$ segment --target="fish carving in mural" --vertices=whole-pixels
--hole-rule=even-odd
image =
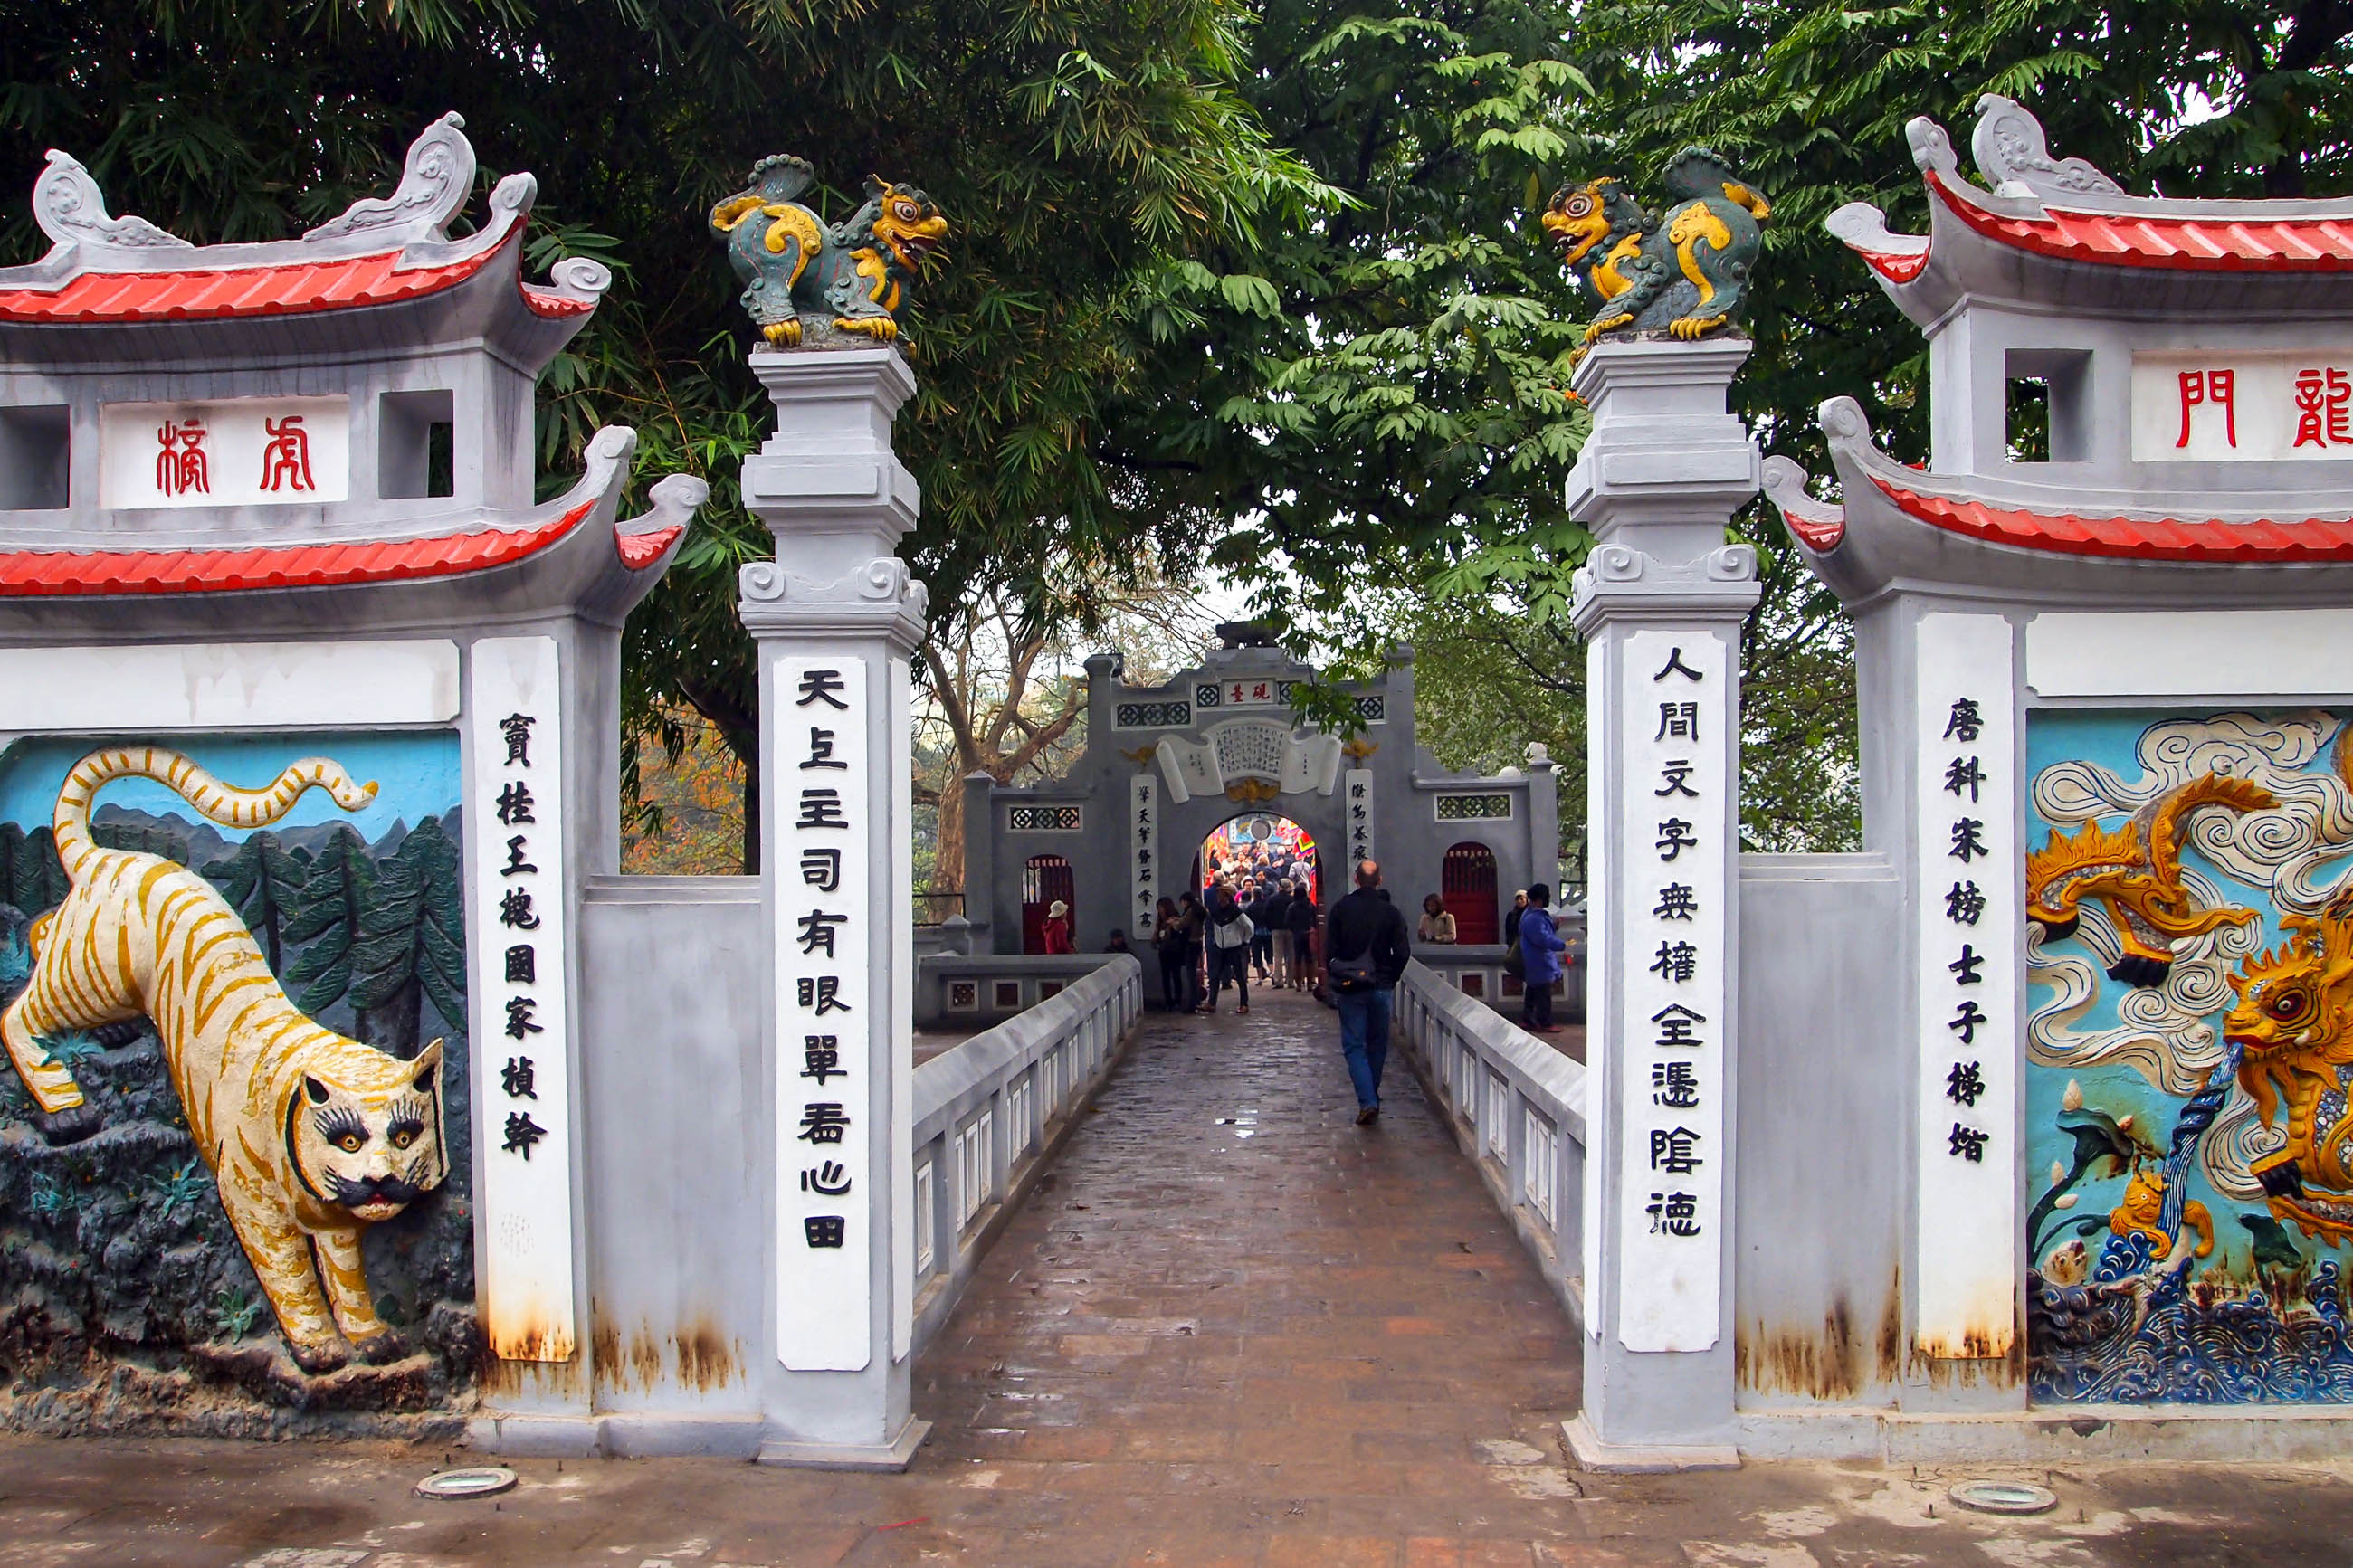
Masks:
[[[2172,969],[2172,941],[2259,919],[2258,911],[2237,907],[2197,908],[2182,880],[2179,856],[2189,816],[2200,807],[2218,806],[2242,813],[2273,809],[2279,804],[2268,790],[2251,781],[2210,773],[2176,787],[2146,805],[2121,827],[2110,831],[2091,821],[2071,836],[2053,832],[2044,847],[2027,855],[2027,918],[2043,927],[2047,942],[2075,931],[2083,902],[2095,900],[2108,911],[2123,952],[2108,976],[2136,986],[2159,986]]]
[[[98,1111],[45,1040],[146,1016],[153,1024],[190,1131],[298,1364],[317,1374],[361,1359],[377,1364],[406,1354],[406,1343],[377,1317],[364,1275],[360,1241],[368,1225],[388,1219],[446,1179],[439,1039],[406,1060],[322,1027],[292,1005],[243,921],[203,877],[159,855],[100,847],[90,833],[91,797],[108,781],[135,776],[164,784],[215,824],[251,829],[279,821],[309,787],[322,786],[347,811],[365,806],[376,792],[326,758],[297,761],[260,791],[228,787],[185,756],[158,747],[119,747],[91,752],[70,770],[55,803],[54,841],[72,888],[61,905],[31,927],[32,978],[0,1018],[0,1039],[38,1108],[37,1122],[51,1143],[69,1142],[99,1131]]]

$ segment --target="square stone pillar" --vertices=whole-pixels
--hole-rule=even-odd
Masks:
[[[764,1463],[902,1469],[928,1426],[911,1416],[909,1366],[913,1321],[912,1032],[913,984],[909,659],[923,631],[926,593],[892,552],[919,513],[919,489],[891,450],[892,422],[915,384],[895,348],[754,353],[751,363],[776,405],[776,433],[742,468],[744,500],[775,532],[777,558],[741,569],[739,615],[759,645],[762,882],[776,973],[759,1103],[713,1109],[762,1121],[771,1310],[763,1356]]]
[[[1726,389],[1749,348],[1742,342],[1601,343],[1580,363],[1573,386],[1594,411],[1594,429],[1567,483],[1568,508],[1599,540],[1576,582],[1573,615],[1588,645],[1589,946],[1586,1178],[1583,1190],[1584,1409],[1567,1428],[1571,1449],[1588,1468],[1660,1469],[1736,1465],[1732,1301],[1736,1038],[1740,631],[1759,594],[1753,551],[1725,540],[1730,515],[1758,489],[1762,465],[1744,429],[1726,411]]]

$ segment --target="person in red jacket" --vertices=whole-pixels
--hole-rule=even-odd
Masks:
[[[1070,954],[1075,952],[1067,902],[1057,900],[1050,905],[1047,917],[1040,927],[1046,954]]]

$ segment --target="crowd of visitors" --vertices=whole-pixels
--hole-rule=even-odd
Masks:
[[[1163,1004],[1173,1011],[1213,1014],[1223,993],[1232,988],[1238,1014],[1250,1012],[1249,984],[1309,991],[1341,1013],[1344,1042],[1364,1121],[1376,1120],[1391,994],[1414,944],[1451,945],[1458,941],[1457,921],[1438,893],[1426,895],[1418,927],[1410,933],[1371,860],[1352,868],[1353,890],[1319,911],[1312,862],[1251,845],[1226,854],[1208,853],[1204,890],[1158,900],[1154,925]],[[1522,1024],[1534,1033],[1554,1035],[1553,986],[1565,970],[1567,942],[1558,931],[1546,884],[1517,890],[1503,921],[1506,971],[1522,981]],[[1050,943],[1059,921],[1067,943],[1067,911],[1058,902],[1046,921]],[[1126,951],[1124,935],[1114,932],[1113,951]]]

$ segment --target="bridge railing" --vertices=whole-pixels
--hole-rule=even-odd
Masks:
[[[1587,1069],[1417,961],[1409,964],[1397,992],[1393,1027],[1428,1095],[1537,1262],[1549,1286],[1578,1325],[1584,1323],[1581,1235],[1586,1135]]]
[[[1143,1011],[1143,971],[1134,957],[1113,956],[1032,1007],[917,1067],[913,1077],[915,1343],[922,1346],[951,1311],[977,1264],[1028,1194],[1134,1032]]]

